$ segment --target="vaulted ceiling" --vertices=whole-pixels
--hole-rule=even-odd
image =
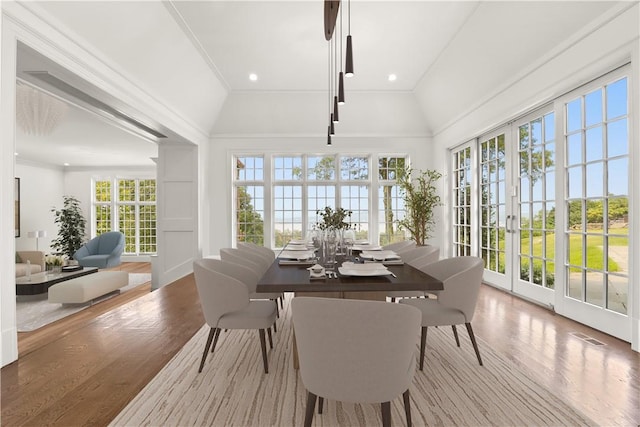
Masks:
[[[314,134],[326,129],[328,45],[323,36],[323,2],[319,0],[294,1],[187,1],[155,2],[39,2],[38,6],[62,25],[95,47],[97,53],[113,60],[125,73],[128,69],[149,77],[139,84],[211,134],[278,133]],[[460,1],[375,1],[353,0],[351,4],[351,31],[354,42],[355,77],[346,80],[347,98],[344,131],[356,134],[376,123],[375,132],[391,134],[405,132],[418,135],[430,135],[455,121],[467,111],[524,75],[551,55],[559,44],[568,43],[617,3],[584,1],[496,2]],[[343,36],[348,32],[347,2],[343,2]],[[202,69],[209,73],[211,81],[198,78]],[[186,54],[187,49],[197,53],[199,61]],[[70,116],[70,120],[88,120],[79,114]],[[250,72],[258,76],[257,82],[249,80]],[[388,81],[389,73],[397,76],[396,81]]]

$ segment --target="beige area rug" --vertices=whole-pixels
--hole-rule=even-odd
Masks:
[[[27,332],[35,330],[58,320],[85,309],[102,300],[101,299],[83,304],[69,304],[49,303],[47,293],[35,295],[20,295],[16,296],[16,305],[17,327],[18,332]],[[145,273],[129,273],[129,282],[127,286],[120,288],[120,293],[125,292],[150,281],[151,281],[151,274]]]
[[[209,328],[205,325],[112,422],[112,426],[303,426],[306,392],[298,373],[292,368],[289,302],[277,322],[278,330],[274,337],[274,349],[269,351],[269,375],[264,373],[257,331],[231,331],[222,333],[213,357],[209,354],[202,373],[197,372]],[[564,402],[562,398],[540,385],[480,340],[479,345],[485,367],[479,367],[469,340],[461,334],[462,348],[457,348],[450,328],[431,328],[427,342],[428,347],[425,371],[417,371],[411,389],[413,425],[482,426],[561,426],[596,425],[592,421]],[[326,401],[324,414],[314,416],[314,426],[381,426],[380,406]],[[406,425],[402,400],[400,396],[392,404],[392,424],[398,426]]]

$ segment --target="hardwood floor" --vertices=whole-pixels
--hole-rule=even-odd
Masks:
[[[96,307],[92,314],[82,312],[37,331],[19,337],[20,359],[1,370],[2,424],[6,426],[29,425],[79,426],[108,424],[122,409],[194,334],[204,324],[193,277],[189,275],[165,287],[134,299],[123,297],[121,301],[112,298],[110,306]],[[633,352],[628,344],[552,313],[547,310],[487,286],[483,286],[473,324],[482,345],[490,345],[530,372],[533,377],[586,414],[600,425],[640,425],[640,354]],[[605,345],[595,345],[573,335],[577,332],[594,338]]]

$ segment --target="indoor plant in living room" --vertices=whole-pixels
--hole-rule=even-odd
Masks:
[[[58,237],[52,241],[51,247],[54,249],[56,254],[66,256],[70,261],[73,255],[83,244],[85,236],[85,232],[86,220],[82,213],[80,206],[80,202],[73,196],[63,196],[64,204],[62,209],[52,209],[55,215],[54,223],[58,224]]]
[[[404,202],[405,212],[405,217],[397,221],[398,226],[407,230],[418,246],[424,246],[435,224],[434,219],[434,209],[442,203],[435,184],[442,176],[438,171],[434,170],[417,171],[415,174],[411,168],[407,167],[402,175],[400,175],[397,182]]]

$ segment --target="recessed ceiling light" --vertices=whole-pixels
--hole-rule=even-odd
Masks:
[[[395,74],[389,74],[388,78],[388,82],[389,81],[391,82],[396,81],[397,77]]]
[[[254,82],[258,80],[258,78],[257,74],[253,73],[249,74],[249,79]]]
[[[66,166],[70,166],[70,163],[66,162],[62,164],[65,166],[66,168]]]
[[[20,154],[18,152],[14,152],[14,156],[18,156]]]

